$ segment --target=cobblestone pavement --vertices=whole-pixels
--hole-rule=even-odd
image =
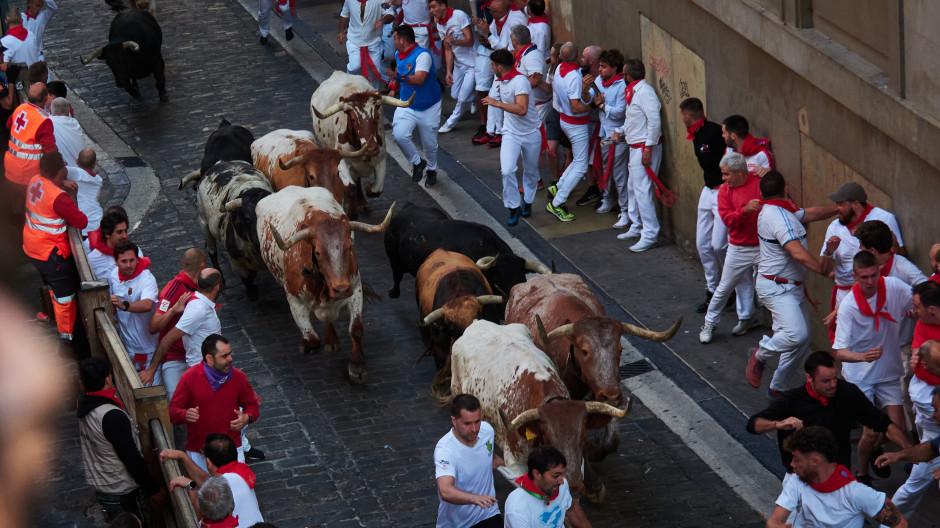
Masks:
[[[221,298],[223,331],[232,340],[237,362],[264,399],[261,420],[248,430],[254,446],[267,451],[267,460],[251,464],[258,476],[257,493],[266,518],[281,527],[320,526],[433,526],[438,501],[433,480],[432,449],[438,438],[448,430],[447,412],[433,406],[427,393],[434,369],[429,361],[412,366],[423,349],[416,329],[412,282],[406,278],[402,298],[365,305],[363,345],[371,376],[366,386],[354,386],[347,381],[345,353],[298,354],[298,336],[282,293],[268,274],[259,274],[262,298],[250,303],[227,263],[222,264],[230,286]],[[46,34],[47,55],[54,71],[126,142],[157,172],[163,186],[157,200],[132,237],[154,261],[153,271],[162,285],[176,273],[183,250],[202,244],[195,220],[194,192],[176,190],[179,177],[197,165],[206,138],[224,116],[234,123],[249,125],[257,137],[276,128],[310,129],[308,99],[316,84],[278,44],[258,46],[255,22],[238,3],[195,0],[184,5],[161,4],[158,16],[163,29],[170,103],[160,104],[151,80],[141,81],[142,97],[137,101],[113,85],[111,74],[102,62],[82,66],[75,57],[103,44],[111,15],[100,1],[76,0],[61,7]],[[586,504],[585,510],[596,526],[759,526],[762,521],[659,420],[639,403],[630,418],[621,423],[621,451],[598,466],[607,485],[607,501],[601,505]],[[37,526],[101,526],[90,490],[84,485],[74,414],[65,410],[58,426],[56,472],[49,476],[50,492]],[[363,279],[384,292],[390,280],[380,236],[357,236],[356,247]],[[391,163],[385,194],[373,202],[374,212],[364,220],[376,222],[394,199],[432,205],[432,200]],[[497,490],[501,503],[512,488],[497,476]],[[349,337],[340,332],[341,343],[348,354]]]

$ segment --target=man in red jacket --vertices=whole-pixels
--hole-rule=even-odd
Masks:
[[[244,462],[244,449],[240,432],[248,424],[257,421],[259,414],[259,405],[256,395],[244,373],[233,367],[232,351],[228,339],[218,334],[210,334],[202,344],[203,361],[187,370],[180,380],[169,406],[171,423],[187,424],[186,450],[191,459],[203,469],[207,470],[205,456],[200,452],[209,433],[221,433],[231,437],[237,448],[239,462]]]

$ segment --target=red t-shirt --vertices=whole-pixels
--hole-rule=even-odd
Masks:
[[[197,285],[181,270],[178,275],[164,286],[160,293],[155,314],[164,314],[173,306],[182,295],[188,292],[192,293],[197,290]],[[185,350],[181,338],[172,344],[165,355],[164,361],[170,361],[185,360]],[[173,329],[183,314],[181,313],[173,317],[159,335],[161,341],[169,331]]]
[[[208,433],[219,433],[229,435],[237,448],[241,446],[241,432],[230,429],[230,422],[236,418],[235,410],[241,407],[244,413],[251,415],[254,423],[259,419],[259,406],[256,395],[244,373],[236,368],[232,368],[232,377],[216,391],[213,391],[204,371],[204,363],[200,362],[186,371],[182,376],[169,406],[170,419],[173,424],[187,424],[186,451],[202,452]],[[193,423],[186,422],[186,411],[193,407],[199,407],[199,419]]]
[[[739,246],[759,246],[757,231],[757,221],[759,210],[748,213],[743,212],[744,207],[753,199],[761,199],[759,187],[760,178],[749,173],[748,179],[741,187],[732,188],[726,183],[720,185],[717,199],[719,214],[725,224],[729,229],[729,243]]]
[[[911,346],[912,349],[918,349],[925,341],[932,340],[940,340],[940,325],[926,324],[919,320],[915,325],[913,339]]]

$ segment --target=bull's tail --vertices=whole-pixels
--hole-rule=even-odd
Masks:
[[[441,369],[437,371],[430,390],[431,399],[434,404],[439,407],[445,407],[452,403],[454,396],[451,389],[451,381],[452,377],[451,368],[451,355],[448,354],[444,364]]]

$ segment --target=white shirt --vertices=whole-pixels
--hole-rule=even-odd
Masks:
[[[83,149],[83,138],[81,126],[75,118],[68,116],[54,116],[50,116],[53,123],[53,130],[57,148],[62,155],[66,165],[76,166],[77,162],[78,153]]]
[[[113,255],[107,255],[96,249],[89,251],[87,238],[83,243],[88,253],[88,258],[89,264],[96,278],[101,279],[109,280],[111,273],[117,266]],[[142,259],[143,255],[142,250],[138,249],[138,257]]]
[[[565,515],[573,502],[569,489],[568,480],[564,479],[558,494],[554,500],[547,504],[543,501],[533,496],[523,489],[518,488],[511,492],[505,503],[505,528],[563,528]]]
[[[530,32],[531,42],[535,44],[541,52],[543,65],[550,60],[550,52],[552,44],[551,39],[551,30],[549,24],[542,22],[536,22],[534,23],[530,21],[526,23]]]
[[[652,146],[659,143],[661,136],[661,122],[660,113],[661,105],[653,87],[644,80],[639,81],[634,87],[632,99],[625,112],[624,124],[620,129],[627,144],[634,144],[643,143],[647,146]]]
[[[623,79],[619,79],[614,82],[608,87],[604,87],[602,79],[598,78],[595,83],[600,91],[604,96],[604,108],[600,112],[600,124],[601,128],[599,133],[601,138],[608,138],[619,128],[623,126],[625,118],[626,107],[625,92],[626,84]]]
[[[912,378],[909,384],[909,393],[915,414],[915,424],[922,430],[921,441],[927,441],[940,435],[940,425],[933,418],[934,407],[932,401],[932,392],[935,387],[925,382],[915,375]]]
[[[555,71],[552,83],[553,89],[553,108],[560,113],[569,116],[578,117],[587,116],[591,112],[584,112],[577,114],[572,113],[570,100],[575,99],[585,102],[581,96],[582,92],[582,75],[580,69],[575,68],[569,72],[566,76],[562,77],[560,65]]]
[[[842,373],[846,380],[856,385],[870,386],[879,382],[898,381],[904,374],[900,350],[900,325],[905,311],[912,309],[912,294],[910,286],[895,278],[888,277],[884,279],[885,285],[885,299],[881,311],[889,313],[895,322],[888,320],[884,317],[878,317],[878,330],[875,329],[874,318],[861,314],[854,296],[850,290],[839,305],[835,339],[833,345],[833,349],[847,349],[861,355],[876,346],[883,346],[882,356],[874,362],[843,362]],[[878,293],[867,300],[870,308],[874,314]]]
[[[427,25],[430,21],[430,14],[428,9],[427,0],[402,0],[403,23],[410,26],[419,25]]]
[[[382,27],[374,29],[374,24],[388,14],[392,14],[391,10],[380,7],[383,0],[369,0],[365,5],[364,17],[360,17],[360,3],[356,0],[346,0],[342,8],[340,16],[349,19],[347,38],[350,43],[358,47],[371,46],[381,41],[382,33]]]
[[[839,237],[841,241],[839,246],[833,254],[835,283],[841,286],[850,286],[855,283],[852,275],[853,267],[853,258],[859,251],[859,241],[837,217],[828,226],[820,252],[822,256],[826,251],[825,241],[834,236]],[[897,222],[894,215],[878,207],[874,207],[865,218],[866,221],[877,220],[884,222],[895,235],[899,245],[903,246],[903,242]]]
[[[507,81],[501,81],[497,79],[498,97],[503,103],[514,104],[516,95],[525,94],[529,95],[527,109],[525,115],[519,115],[509,112],[504,112],[504,133],[519,136],[530,134],[538,131],[541,123],[535,105],[535,100],[532,94],[531,84],[526,76],[520,74]]]
[[[443,24],[437,23],[437,30],[442,39],[450,35],[455,41],[464,39],[463,29],[471,26],[471,22],[469,16],[463,11],[454,9],[450,18]],[[473,40],[471,46],[461,46],[453,45],[451,46],[456,62],[468,68],[473,68],[474,66],[477,54],[475,50],[478,44],[475,32],[471,29],[471,37]]]
[[[187,366],[191,367],[201,362],[202,358],[201,346],[206,337],[214,333],[221,333],[221,325],[215,309],[215,303],[201,293],[197,291],[186,305],[184,311],[175,327],[184,333],[182,340],[186,355]]]
[[[103,181],[101,177],[97,175],[91,175],[86,170],[72,166],[67,166],[68,179],[77,182],[78,190],[76,195],[78,208],[86,215],[88,222],[86,228],[82,230],[82,234],[98,229],[103,215],[102,209],[98,200]]]
[[[760,151],[752,155],[748,156],[743,155],[745,159],[749,173],[753,173],[756,168],[761,167],[770,169],[771,167],[770,159],[764,151]],[[742,154],[730,147],[726,147],[725,153],[736,152]]]
[[[28,66],[39,60],[39,55],[35,35],[27,30],[27,36],[24,41],[8,34],[0,39],[0,44],[7,49],[3,52],[3,62],[24,63]]]
[[[794,214],[776,205],[764,205],[758,215],[758,230],[760,253],[760,260],[758,266],[758,273],[798,282],[806,279],[807,269],[800,263],[794,259],[784,247],[790,241],[797,240],[806,248],[806,231],[804,226],[800,223],[805,213],[804,209],[799,210]]]
[[[470,493],[495,497],[492,463],[494,453],[493,449],[495,432],[491,425],[484,421],[481,425],[477,441],[473,447],[466,446],[455,437],[452,429],[438,441],[434,451],[435,479],[447,476],[455,478],[454,486],[459,490]],[[467,528],[484,520],[499,514],[498,504],[494,504],[485,510],[475,505],[455,505],[441,500],[438,509],[437,528]]]
[[[38,55],[42,55],[43,47],[43,35],[47,24],[58,8],[54,0],[44,0],[44,5],[36,17],[29,17],[25,10],[21,12],[22,25],[26,28],[29,33],[34,34],[37,48]]]
[[[513,50],[510,34],[511,28],[516,25],[526,25],[529,19],[520,11],[515,11],[511,10],[503,18],[502,30],[497,32],[497,22],[495,19],[489,24],[490,33],[488,40],[490,44],[491,50],[504,49]]]
[[[108,278],[110,289],[110,293],[130,303],[149,298],[154,304],[150,311],[138,313],[120,310],[115,310],[119,334],[132,360],[135,354],[144,354],[148,356],[145,365],[135,364],[135,368],[142,369],[148,366],[150,358],[157,348],[159,335],[149,333],[149,325],[158,297],[157,281],[149,269],[143,271],[135,278],[125,281],[120,281],[118,268],[116,266]]]
[[[264,522],[254,490],[250,488],[243,478],[235,473],[225,473],[221,475],[227,482],[232,492],[234,505],[232,515],[238,517],[238,526],[243,527],[249,527],[257,523]]]
[[[536,46],[527,48],[516,65],[516,69],[527,78],[536,73],[541,74],[544,79],[546,72],[546,64],[541,59],[541,54]],[[534,98],[535,103],[541,103],[549,101],[551,97],[540,90],[531,90],[531,98]]]
[[[830,493],[822,493],[815,490],[799,478],[791,478],[786,480],[783,490],[775,503],[791,512],[795,512],[800,522],[794,522],[794,526],[805,528],[863,528],[866,517],[875,517],[883,508],[886,501],[886,495],[856,481]]]

